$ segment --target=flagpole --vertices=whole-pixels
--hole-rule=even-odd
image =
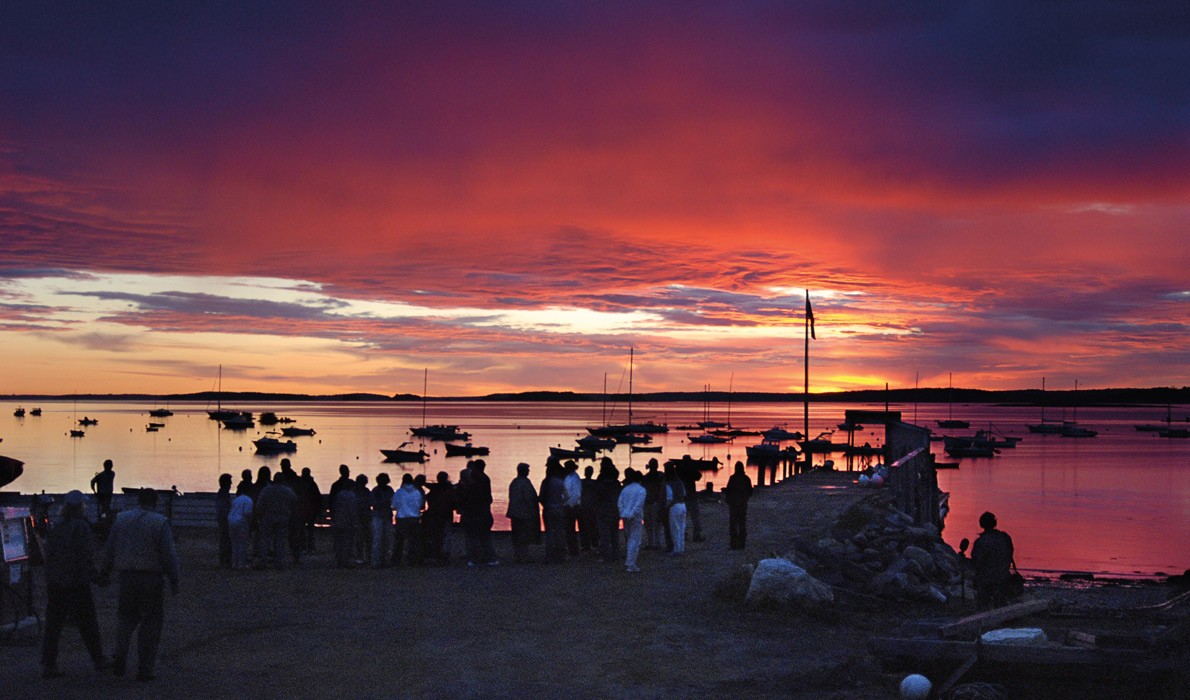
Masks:
[[[804,402],[804,439],[810,441],[808,422],[809,418],[808,390],[809,372],[809,359],[810,319],[811,309],[807,290],[805,291],[806,297],[806,312],[804,322],[804,390],[803,394]],[[813,455],[808,455],[807,460],[811,460]],[[807,461],[807,469],[811,462]]]

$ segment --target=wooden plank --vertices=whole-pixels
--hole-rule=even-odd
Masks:
[[[1150,655],[1140,651],[1093,649],[1055,645],[991,644],[967,641],[945,640],[926,638],[896,638],[874,637],[869,639],[868,646],[874,655],[884,658],[908,658],[922,662],[948,661],[953,662],[964,662],[977,652],[981,662],[1045,666],[1093,666],[1105,668],[1128,665],[1149,659]]]
[[[943,626],[939,630],[939,637],[946,638],[972,635],[996,627],[1006,622],[1049,609],[1053,603],[1048,599],[1040,599],[1010,605],[976,614]]]

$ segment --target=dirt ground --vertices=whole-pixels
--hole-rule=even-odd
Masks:
[[[584,555],[560,565],[512,564],[509,540],[498,534],[496,548],[505,561],[500,567],[467,568],[461,561],[462,533],[451,538],[458,557],[449,567],[340,570],[332,565],[328,533],[299,569],[229,572],[216,567],[215,532],[179,532],[183,574],[180,594],[167,600],[166,625],[155,681],[145,683],[93,673],[75,629],[64,630],[60,664],[64,678],[41,680],[37,645],[0,644],[0,695],[39,697],[316,697],[720,697],[893,698],[901,675],[884,673],[865,648],[868,635],[889,633],[915,611],[841,606],[821,614],[750,611],[736,598],[717,591],[725,579],[742,564],[787,551],[795,537],[815,537],[866,492],[851,486],[847,475],[816,472],[757,491],[750,507],[748,548],[742,552],[727,548],[727,508],[720,503],[702,506],[707,542],[690,545],[684,556],[642,551],[639,575]],[[97,590],[97,607],[107,650],[115,627],[115,586]]]

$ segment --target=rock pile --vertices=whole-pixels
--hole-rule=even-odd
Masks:
[[[916,526],[911,517],[897,509],[887,494],[875,494],[854,506],[838,519],[830,537],[823,538],[814,543],[799,543],[798,549],[813,561],[812,569],[820,579],[832,585],[859,589],[866,594],[896,599],[944,602],[963,595],[963,558],[942,540],[938,528],[931,524]]]

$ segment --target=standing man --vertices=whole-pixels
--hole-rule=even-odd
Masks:
[[[688,523],[692,532],[694,542],[703,542],[705,538],[702,533],[701,518],[701,511],[696,484],[702,477],[700,469],[694,465],[687,454],[681,462],[678,468],[678,476],[682,481],[685,489]]]
[[[393,502],[394,490],[390,485],[391,479],[387,473],[383,472],[376,476],[376,485],[371,492],[372,524],[372,537],[371,564],[373,568],[382,568],[385,564],[387,555],[392,548],[393,536]]]
[[[396,515],[396,534],[393,541],[392,554],[392,563],[399,566],[404,557],[407,565],[415,564],[419,558],[417,551],[419,542],[418,527],[424,505],[424,497],[414,484],[412,474],[403,474],[401,487],[391,496],[391,507]]]
[[[111,514],[111,503],[114,491],[114,482],[115,474],[113,468],[113,463],[111,459],[106,459],[103,464],[103,470],[94,475],[90,483],[92,490],[96,495],[99,511],[99,519],[106,525],[110,525],[109,521]]]
[[[510,483],[508,491],[508,505],[506,513],[511,525],[511,533],[514,551],[514,560],[518,563],[525,563],[528,559],[529,547],[539,541],[541,522],[538,494],[528,477],[530,465],[523,462],[517,465],[517,477]]]
[[[254,506],[254,515],[259,524],[258,534],[260,541],[261,561],[271,551],[274,564],[279,567],[284,565],[286,548],[289,548],[289,534],[293,513],[297,498],[293,490],[283,482],[283,472],[277,474],[261,491]],[[299,563],[300,552],[290,550],[295,564]]]
[[[565,497],[563,513],[564,517],[564,528],[566,548],[571,557],[578,556],[580,549],[580,545],[578,536],[579,512],[581,503],[582,487],[581,479],[578,474],[578,465],[572,460],[568,460],[564,465],[564,473],[563,478]]]
[[[118,626],[113,673],[121,677],[125,672],[127,655],[133,633],[138,630],[138,681],[154,680],[154,666],[163,625],[164,609],[164,577],[169,580],[171,590],[176,596],[179,579],[179,564],[170,525],[164,516],[155,512],[157,493],[151,489],[140,489],[136,508],[119,514],[115,520],[104,556],[103,573],[108,576],[114,568],[118,573]]]
[[[724,495],[729,511],[729,536],[731,549],[744,549],[746,540],[747,530],[746,524],[747,516],[747,505],[753,491],[753,487],[750,478],[746,475],[744,466],[742,462],[737,461],[733,473],[724,489]]]
[[[61,676],[57,666],[60,633],[65,623],[69,620],[76,624],[97,671],[102,671],[109,663],[102,653],[97,618],[91,588],[92,583],[98,578],[94,563],[90,526],[83,514],[83,494],[75,489],[66,494],[60,517],[49,530],[45,554],[46,598],[47,602],[42,650],[43,677],[48,679]]]
[[[620,516],[623,520],[626,542],[626,571],[634,573],[641,571],[636,564],[641,546],[646,489],[641,484],[641,474],[633,469],[627,469],[625,473],[626,484],[618,496],[618,507]]]
[[[228,518],[232,505],[231,485],[233,480],[231,474],[225,473],[220,475],[218,482],[220,487],[216,493],[216,522],[218,530],[218,541],[219,565],[224,568],[232,568],[232,547],[230,529]]]

